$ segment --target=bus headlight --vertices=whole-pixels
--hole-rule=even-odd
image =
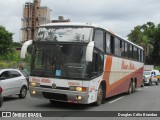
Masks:
[[[40,83],[30,82],[30,86],[35,87],[39,87],[40,85]]]
[[[86,87],[74,86],[70,86],[69,89],[73,91],[84,92],[88,91],[87,90],[87,88]]]

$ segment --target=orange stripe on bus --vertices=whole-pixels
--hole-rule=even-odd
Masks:
[[[106,95],[108,90],[109,92],[110,90],[109,81],[110,71],[111,73],[112,60],[112,56],[107,56],[105,65],[105,69],[103,78],[106,82],[106,86],[107,84],[106,89]]]

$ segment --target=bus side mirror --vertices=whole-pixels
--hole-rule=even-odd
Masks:
[[[21,58],[25,58],[27,51],[28,46],[29,46],[34,42],[31,40],[27,40],[29,41],[26,41],[23,45],[21,49],[21,53],[20,56]]]
[[[86,52],[86,61],[91,62],[92,62],[93,56],[93,51],[94,45],[94,41],[92,41],[87,45]]]

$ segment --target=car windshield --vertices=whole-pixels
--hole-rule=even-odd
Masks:
[[[90,42],[92,39],[93,28],[81,27],[43,27],[39,28],[37,36],[37,41],[44,41],[61,42]]]
[[[22,70],[21,69],[21,73],[26,77],[29,77],[29,75],[26,71]]]
[[[31,76],[32,75],[39,75],[49,77],[69,78],[84,78],[87,76],[87,72],[88,62],[86,62],[86,45],[81,45],[65,44],[61,44],[57,45],[53,44],[45,44],[37,45],[39,44],[35,45],[35,46],[32,58]]]
[[[143,75],[151,75],[151,72],[149,71],[145,71],[144,70]]]

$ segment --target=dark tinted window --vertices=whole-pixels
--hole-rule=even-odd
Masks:
[[[136,60],[138,60],[138,51],[137,47],[133,47],[133,58]]]
[[[103,31],[101,30],[95,30],[95,38],[94,36],[95,45],[97,48],[103,51],[104,51],[103,46],[103,39],[104,41],[103,37],[104,39]]]
[[[126,41],[125,46],[125,57],[129,58],[128,57],[128,43]]]
[[[21,76],[21,74],[19,72],[15,71],[11,70],[13,71],[10,71],[11,76],[12,78]]]
[[[111,53],[111,36],[110,35],[106,33],[106,51],[107,53]]]
[[[122,41],[120,41],[120,44],[121,54],[124,58],[125,54],[125,43]]]
[[[92,76],[94,76],[102,73],[103,71],[104,59],[103,54],[102,54],[96,50],[94,50],[93,55],[92,69]]]
[[[111,36],[111,52],[113,55],[115,51],[114,50],[115,44],[114,46],[114,41],[115,41],[113,36]]]
[[[1,79],[5,79],[10,78],[10,74],[9,71],[4,71],[6,72],[2,72],[0,76]]]
[[[121,56],[120,44],[120,40],[116,38],[115,39],[115,55],[120,56]]]

